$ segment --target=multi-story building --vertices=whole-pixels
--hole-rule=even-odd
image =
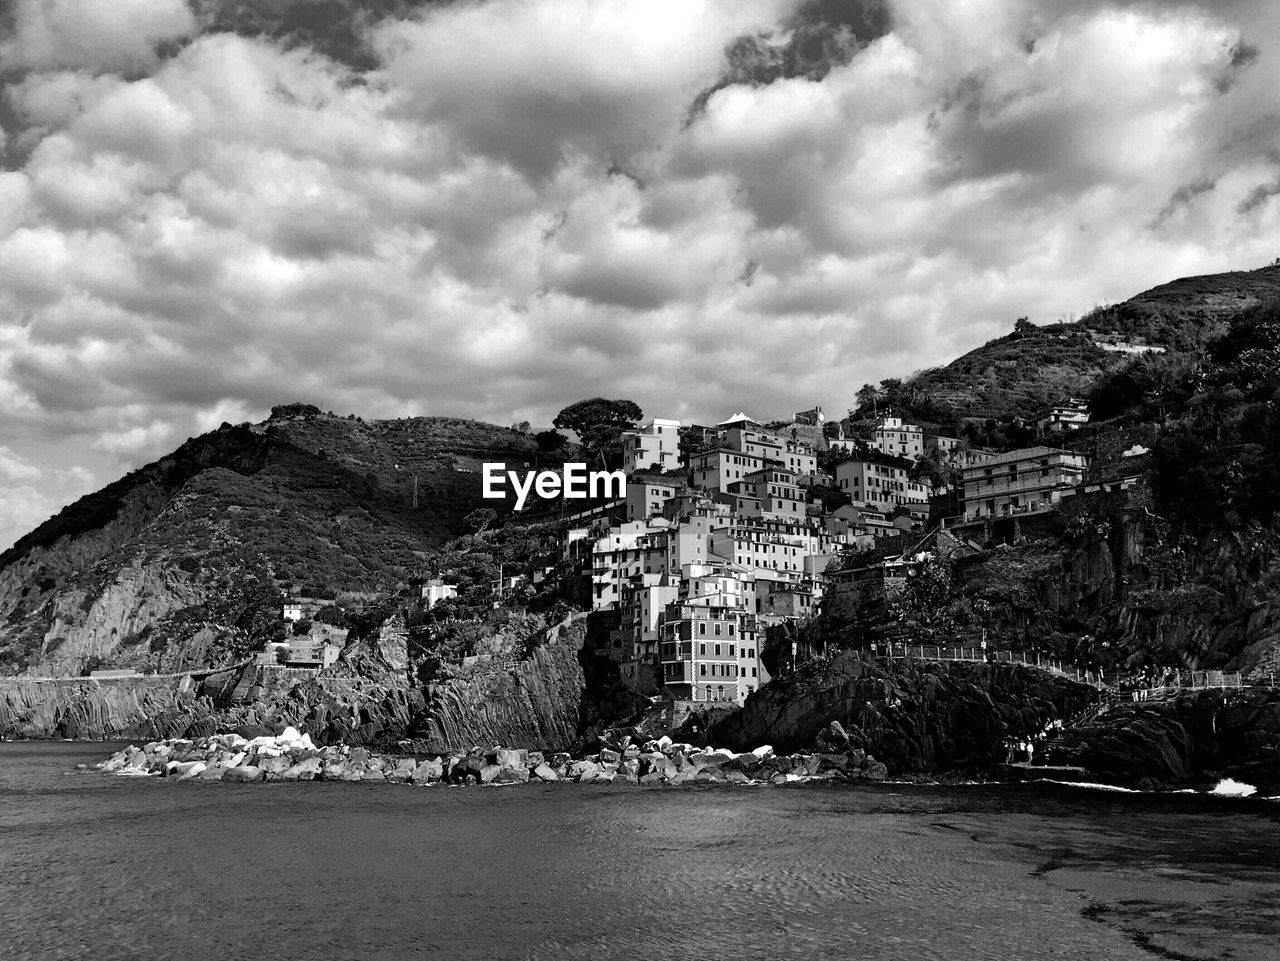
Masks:
[[[914,505],[923,509],[927,515],[928,492],[925,486],[910,479],[906,464],[888,464],[855,458],[840,463],[836,468],[837,486],[847,494],[855,504],[864,504],[889,515],[898,505]]]
[[[1035,447],[998,455],[984,463],[963,470],[964,518],[974,520],[987,517],[1044,511],[1056,505],[1065,492],[1084,482],[1088,464],[1087,455],[1048,447]]]
[[[680,464],[679,439],[680,421],[655,418],[639,430],[624,433],[622,438],[623,456],[623,470],[629,475],[637,471],[652,469],[663,471],[677,468]]]
[[[873,431],[872,440],[873,445],[884,453],[913,460],[924,454],[924,437],[922,428],[916,425],[903,422],[901,418],[894,415],[887,415],[880,418]]]
[[[767,467],[747,475],[742,481],[730,485],[730,492],[748,495],[758,501],[756,516],[782,520],[800,520],[806,516],[804,495],[796,482],[795,472],[774,467]]]
[[[1073,398],[1059,404],[1051,405],[1038,413],[1030,422],[1038,436],[1053,434],[1075,430],[1088,423],[1090,417],[1087,402]]]
[[[748,453],[727,447],[718,447],[693,454],[690,458],[690,474],[693,487],[701,490],[726,491],[731,483],[743,480],[745,476],[765,467],[765,458],[761,455]]]
[[[692,566],[681,585],[682,599],[667,606],[660,629],[662,676],[665,687],[673,697],[684,700],[741,703],[770,678],[759,659],[757,618],[754,613],[754,589],[751,580],[741,575],[727,576],[723,567],[711,566]]]
[[[626,485],[625,516],[628,521],[644,520],[649,517],[662,514],[665,503],[675,496],[682,485],[677,479],[647,476],[643,472],[630,476]]]
[[[624,640],[624,653],[620,665],[624,681],[634,690],[645,695],[656,693],[660,685],[659,643],[661,626],[667,606],[679,600],[680,587],[678,580],[665,575],[644,575],[622,589],[621,624]]]
[[[643,573],[644,547],[642,540],[652,530],[646,521],[630,521],[610,528],[608,533],[593,543],[591,557],[592,610],[606,610],[617,609],[621,600],[623,586],[633,578]],[[666,526],[666,520],[654,520],[655,525]]]

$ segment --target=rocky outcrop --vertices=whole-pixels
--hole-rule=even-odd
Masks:
[[[1266,794],[1280,790],[1280,691],[1259,688],[1238,690],[1203,691],[1162,702],[1120,703],[1089,723],[1064,732],[1060,759],[1084,766],[1103,779],[1121,784],[1149,787],[1206,786],[1227,776],[1253,785]]]
[[[852,747],[875,755],[895,774],[981,773],[1006,760],[1006,739],[1037,733],[1052,721],[1068,719],[1084,708],[1096,695],[1092,688],[1020,665],[898,662],[846,652],[797,676],[778,678],[751,696],[741,711],[712,726],[708,740],[735,749],[766,742],[785,752],[810,749],[836,721]]]
[[[0,738],[48,738],[99,739],[179,737],[196,728],[207,726],[210,733],[217,725],[218,707],[190,678],[138,678],[99,679],[81,678],[40,681],[0,678]]]
[[[579,657],[586,635],[586,615],[576,615],[547,629],[533,644],[527,659],[511,662],[490,660],[428,688],[426,709],[416,724],[413,737],[421,742],[425,751],[442,753],[479,744],[521,744],[536,750],[568,750],[578,742],[581,703],[587,686]]]

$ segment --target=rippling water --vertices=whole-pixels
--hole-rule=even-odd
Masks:
[[[432,957],[470,959],[837,958],[900,959],[1037,958],[1275,958],[1280,925],[1280,804],[1251,800],[1106,794],[1065,787],[634,787],[558,785],[473,789],[339,783],[228,785],[110,777],[73,768],[104,758],[110,746],[86,744],[0,744],[0,958],[385,959]]]

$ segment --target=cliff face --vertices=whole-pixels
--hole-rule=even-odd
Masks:
[[[1280,790],[1280,690],[1248,689],[1241,690],[1203,691],[1167,702],[1125,703],[1113,708],[1091,723],[1065,733],[1062,757],[1119,783],[1144,786],[1177,787],[1214,782],[1228,776],[1258,787],[1264,794]]]
[[[586,681],[579,657],[586,635],[586,616],[580,614],[546,630],[526,660],[496,667],[486,667],[429,687],[426,708],[415,728],[413,737],[424,742],[424,749],[437,754],[478,745],[507,744],[538,750],[568,750],[577,743]]]
[[[872,659],[848,651],[816,670],[797,677],[777,678],[750,698],[743,709],[710,728],[709,742],[743,751],[766,743],[783,753],[811,748],[825,727],[838,720],[853,745],[875,755],[894,774],[981,770],[1006,760],[1005,739],[1039,732],[1050,720],[1067,719],[1084,708],[1095,694],[1089,687],[1016,665],[914,663]]]
[[[1220,531],[1195,537],[1171,534],[1168,525],[1139,508],[1098,514],[1085,534],[1046,536],[1051,532],[1035,532],[1029,543],[987,551],[957,564],[956,585],[963,604],[983,603],[989,629],[1016,647],[1035,648],[1055,639],[1056,653],[1072,661],[1118,669],[1131,658],[1193,669],[1280,670],[1280,536],[1274,530]]]
[[[201,692],[201,686],[175,678],[126,678],[97,680],[79,678],[51,681],[0,679],[0,737],[15,738],[149,739],[184,736],[194,728],[213,727],[219,714],[212,698]]]

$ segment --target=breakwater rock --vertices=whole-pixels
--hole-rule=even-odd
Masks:
[[[1020,665],[900,661],[872,657],[860,652],[844,652],[824,663],[806,665],[795,675],[777,678],[749,698],[742,710],[711,726],[709,740],[740,749],[750,744],[769,743],[784,751],[851,749],[873,754],[887,766],[890,775],[983,774],[1007,760],[1006,740],[1040,733],[1051,722],[1078,715],[1098,694],[1089,686]],[[832,721],[842,733],[832,741]]]
[[[1059,756],[1066,762],[1081,765],[1116,783],[1141,787],[1169,787],[1204,786],[1228,777],[1254,785],[1265,794],[1280,790],[1280,690],[1254,688],[1198,691],[1161,702],[1121,702],[1093,720],[1064,732]]]
[[[626,736],[585,757],[573,758],[568,753],[494,747],[423,757],[383,754],[347,745],[319,746],[295,728],[288,728],[280,735],[247,739],[233,733],[198,739],[172,739],[124,748],[96,767],[103,772],[124,775],[155,775],[183,780],[223,781],[239,783],[281,780],[358,781],[471,785],[544,782],[663,784],[704,784],[791,783],[814,780],[873,781],[885,779],[888,770],[873,757],[857,749],[839,753],[780,755],[767,745],[748,752],[700,748],[662,738],[637,745]]]

